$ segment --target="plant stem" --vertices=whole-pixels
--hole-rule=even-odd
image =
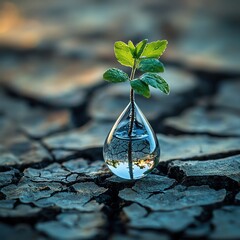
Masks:
[[[132,141],[131,137],[133,129],[135,111],[134,102],[134,91],[131,87],[130,94],[131,110],[130,119],[130,123],[128,133],[129,138],[130,136],[130,140],[128,144],[128,161],[129,171],[130,179],[133,179],[133,175],[132,158]],[[132,69],[130,77],[130,81],[134,79],[134,77],[136,69],[136,61],[134,61],[134,65]]]
[[[130,179],[133,179],[133,173],[132,158],[132,140],[130,136],[130,140],[128,144],[128,161],[129,173]]]
[[[131,116],[130,120],[130,124],[128,132],[129,137],[131,136],[133,129],[134,117],[135,113],[134,100],[134,91],[131,87],[130,94],[131,109],[131,113],[130,117]],[[134,77],[136,69],[136,61],[134,61],[134,65],[132,69],[130,77],[130,81],[134,79]]]

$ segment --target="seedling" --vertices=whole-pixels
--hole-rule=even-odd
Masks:
[[[132,69],[130,76],[122,70],[115,68],[111,68],[106,71],[103,75],[104,79],[109,82],[116,83],[130,81],[131,89],[137,93],[147,98],[151,97],[149,86],[156,88],[166,94],[169,94],[169,87],[166,81],[158,74],[164,72],[164,68],[163,64],[159,60],[160,56],[164,53],[168,43],[166,40],[160,40],[153,42],[147,43],[147,38],[138,43],[135,47],[131,40],[127,44],[121,41],[115,42],[114,49],[115,55],[119,63]],[[143,73],[141,76],[135,79],[136,69]]]
[[[150,97],[150,91],[149,86],[156,88],[166,94],[169,94],[169,87],[167,82],[159,75],[164,72],[164,65],[158,60],[167,47],[167,41],[163,40],[147,43],[146,39],[140,42],[135,46],[130,40],[127,44],[123,42],[119,41],[115,43],[114,48],[115,55],[119,63],[123,65],[131,68],[131,72],[130,76],[125,72],[116,68],[109,68],[103,75],[103,77],[106,81],[114,83],[124,82],[129,81],[131,90],[130,93],[130,102],[114,124],[105,141],[103,149],[103,156],[106,163],[111,171],[118,176],[127,179],[138,179],[143,177],[150,173],[159,162],[160,152],[159,144],[156,136],[147,120],[135,102],[134,97],[134,92],[148,98]],[[135,79],[135,74],[137,70],[143,74],[136,78]]]
[[[148,43],[148,39],[144,39],[135,46],[130,39],[127,44],[121,41],[117,41],[114,45],[114,49],[115,55],[119,63],[123,65],[131,68],[131,72],[130,76],[125,72],[119,69],[115,68],[111,68],[106,71],[103,75],[104,79],[109,82],[116,83],[129,81],[131,87],[130,96],[130,100],[132,104],[132,116],[129,131],[129,136],[131,135],[133,126],[134,117],[134,92],[148,98],[151,96],[149,86],[153,87],[161,91],[166,94],[169,94],[169,86],[165,80],[158,74],[164,72],[164,65],[159,60],[160,56],[164,53],[168,43],[167,40],[160,40]],[[141,76],[135,79],[136,69],[144,73]]]

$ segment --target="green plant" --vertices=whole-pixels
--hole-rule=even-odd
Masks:
[[[140,41],[135,47],[131,40],[127,44],[121,41],[115,42],[114,49],[115,55],[119,63],[123,65],[131,68],[131,72],[130,76],[122,70],[115,68],[111,68],[106,71],[103,75],[103,77],[106,81],[114,83],[123,82],[129,81],[131,86],[130,96],[130,100],[132,104],[131,111],[131,118],[130,125],[128,133],[131,137],[134,121],[134,92],[144,96],[144,97],[149,98],[151,94],[150,93],[149,85],[160,90],[161,91],[166,94],[169,94],[169,87],[167,82],[158,74],[164,72],[164,68],[163,64],[159,60],[160,56],[162,55],[166,48],[168,43],[166,40],[160,40],[153,42],[148,43],[147,39]],[[136,69],[143,73],[142,75],[135,79]]]
[[[103,75],[103,77],[106,81],[114,83],[129,81],[131,86],[131,89],[137,93],[144,96],[144,97],[149,98],[151,94],[150,93],[149,85],[160,90],[161,91],[166,94],[169,94],[169,87],[167,82],[158,74],[164,72],[164,68],[163,64],[159,60],[160,57],[166,49],[168,41],[164,40],[160,40],[153,42],[147,43],[147,38],[138,43],[135,47],[131,40],[127,44],[121,41],[115,42],[114,49],[115,55],[119,63],[132,69],[130,76],[122,70],[115,68],[111,68],[106,71]],[[144,73],[142,75],[135,79],[135,75],[136,69]]]

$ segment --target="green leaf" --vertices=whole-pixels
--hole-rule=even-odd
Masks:
[[[139,64],[138,69],[143,72],[164,72],[164,68],[163,64],[157,59],[155,58],[143,58],[145,59],[141,59]]]
[[[169,91],[169,86],[165,80],[160,76],[156,73],[147,73],[143,74],[140,78],[141,80],[147,84],[148,84],[153,87],[156,88],[157,88],[163,92],[163,93],[168,94],[169,94],[170,90]]]
[[[137,58],[139,58],[142,54],[147,44],[147,41],[149,40],[145,39],[143,40],[136,45],[136,51],[135,49],[136,57]]]
[[[128,74],[119,69],[115,68],[110,68],[112,69],[108,69],[103,75],[103,77],[106,81],[114,83],[123,82],[128,81],[129,79],[129,78]]]
[[[135,57],[135,47],[132,41],[130,39],[128,42],[128,45],[131,51],[133,57]]]
[[[134,63],[134,59],[131,51],[129,46],[125,43],[121,41],[117,41],[119,42],[115,42],[114,46],[114,50],[116,58],[117,58],[118,62],[125,66],[132,67],[133,67]]]
[[[150,93],[149,86],[144,82],[139,79],[135,79],[131,81],[130,82],[131,86],[134,90],[137,93],[144,96],[144,97],[149,98],[151,94]]]
[[[159,58],[163,53],[167,47],[168,42],[166,41],[168,40],[157,40],[159,41],[152,42],[147,44],[142,54],[143,57],[152,58]]]

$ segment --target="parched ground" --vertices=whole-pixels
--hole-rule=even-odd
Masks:
[[[96,1],[82,1],[81,14],[74,13],[74,9],[80,9],[78,3],[73,1],[69,3],[49,1],[49,5],[40,4],[35,7],[29,0],[21,5],[6,5],[4,9],[12,14],[0,17],[18,19],[17,26],[13,24],[0,39],[0,239],[42,239],[61,239],[65,240],[86,239],[132,239],[167,239],[240,239],[240,85],[239,60],[236,56],[239,36],[233,24],[227,29],[229,36],[236,36],[228,39],[219,38],[216,45],[210,36],[214,27],[216,36],[221,35],[223,28],[221,23],[234,16],[234,9],[227,9],[224,15],[208,18],[215,10],[210,4],[207,24],[196,16],[187,24],[183,17],[184,11],[178,8],[171,11],[176,26],[169,26],[168,16],[158,17],[157,7],[167,9],[171,6],[160,5],[157,1],[143,1],[131,17],[139,21],[132,21],[135,31],[125,33],[127,38],[138,39],[140,32],[154,36],[153,29],[165,20],[162,28],[173,43],[164,60],[166,67],[165,77],[171,88],[171,95],[164,96],[153,90],[151,99],[146,100],[138,95],[135,100],[150,122],[157,135],[161,150],[161,161],[157,168],[146,178],[136,181],[124,181],[112,175],[103,161],[102,152],[103,143],[114,122],[129,101],[129,88],[126,84],[114,85],[104,83],[101,76],[106,67],[119,66],[113,57],[112,46],[115,40],[122,39],[117,29],[125,30],[129,23],[125,18],[116,18],[123,14],[122,5],[110,6],[108,1],[104,1],[104,8],[98,7],[98,13],[93,14]],[[205,31],[209,34],[208,47],[187,34],[185,40],[178,36],[177,27],[196,38],[201,32],[201,26],[205,26]],[[62,15],[62,22],[53,22],[49,9],[53,10],[54,19],[59,19]],[[152,28],[145,28],[139,25],[140,18]],[[221,58],[225,45],[232,54],[224,54],[225,58]],[[195,6],[190,4],[187,9],[195,13]],[[38,24],[31,20],[33,14],[37,20],[43,20]],[[105,12],[106,8],[115,9],[115,15],[109,11]],[[138,13],[143,8],[148,10],[143,15]],[[27,34],[30,27],[35,38]],[[136,9],[131,4],[128,9]],[[155,16],[156,22],[149,16]],[[224,0],[221,6],[224,10]],[[77,21],[74,25],[72,18]]]

